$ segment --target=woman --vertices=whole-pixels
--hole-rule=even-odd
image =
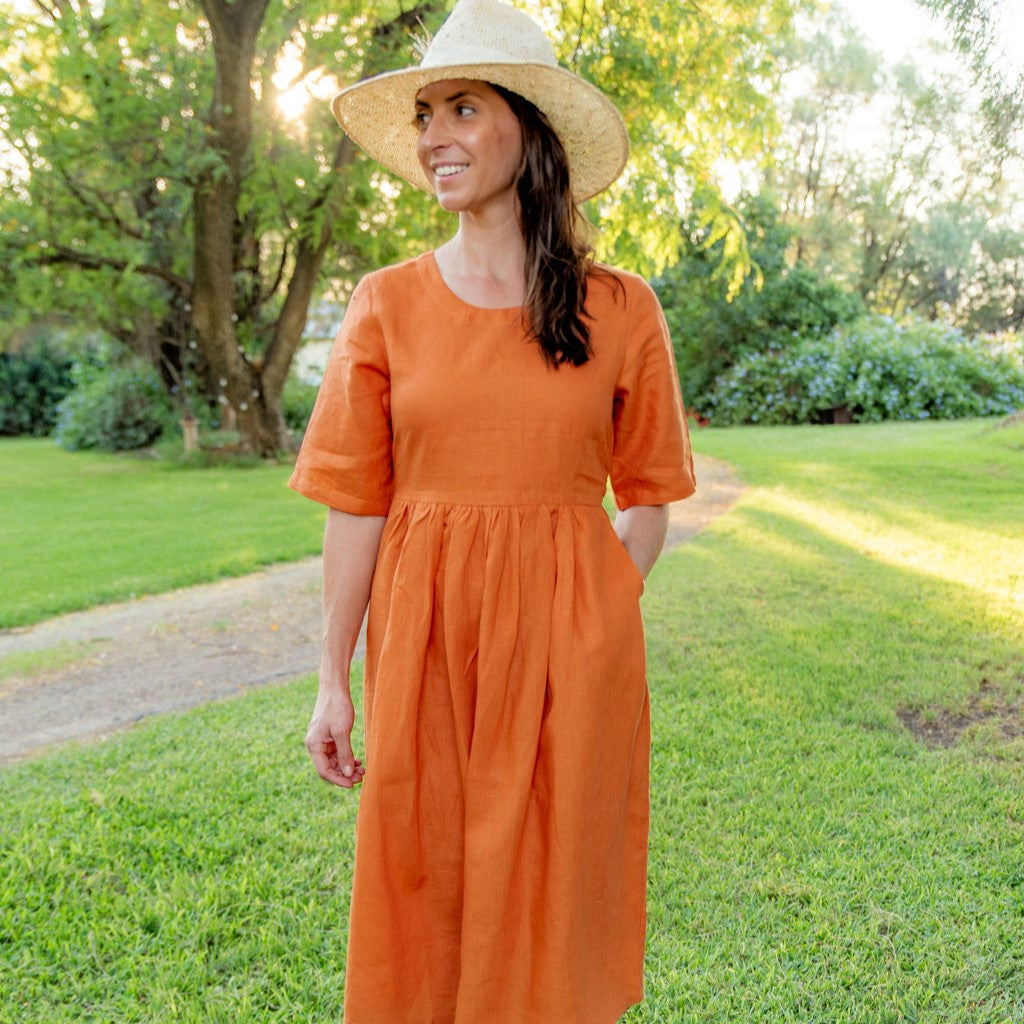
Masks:
[[[353,294],[292,479],[293,488],[329,506],[324,545],[324,638],[319,692],[306,742],[321,777],[347,789],[361,783],[345,1000],[347,1024],[610,1024],[642,996],[648,806],[649,718],[639,597],[664,540],[667,503],[693,492],[692,461],[664,317],[642,279],[593,265],[579,236],[576,203],[608,186],[624,166],[628,145],[621,119],[601,92],[558,67],[541,28],[502,0],[460,0],[418,67],[370,79],[340,94],[333,109],[347,132],[383,165],[435,193],[442,207],[458,215],[457,234],[435,252],[366,276]],[[366,604],[370,604],[364,690],[366,766],[352,754],[349,667]],[[610,475],[619,510],[613,528],[601,502]]]

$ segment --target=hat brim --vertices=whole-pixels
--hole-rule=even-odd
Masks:
[[[533,63],[477,63],[411,68],[385,73],[347,87],[332,100],[332,110],[340,126],[363,150],[389,170],[425,192],[433,190],[416,157],[415,97],[421,88],[434,82],[451,79],[479,80],[499,85],[526,98],[543,112],[558,135],[567,153],[574,196],[580,202],[600,193],[619,177],[628,159],[629,143],[625,125],[616,108],[598,88],[560,67]]]

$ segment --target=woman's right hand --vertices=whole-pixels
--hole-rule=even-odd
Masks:
[[[331,507],[328,513],[324,537],[323,562],[323,629],[318,696],[306,737],[306,746],[322,779],[349,790],[363,780],[363,762],[352,755],[351,736],[355,715],[350,693],[349,672],[369,598],[380,541],[386,522],[385,517],[353,515]]]
[[[350,695],[340,693],[328,696],[321,693],[318,697],[307,733],[305,742],[316,769],[321,778],[334,785],[350,789],[362,781],[365,771],[361,760],[354,757],[351,746],[351,734],[356,716]]]

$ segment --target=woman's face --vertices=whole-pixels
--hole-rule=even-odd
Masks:
[[[437,82],[424,87],[416,96],[415,122],[419,133],[417,145],[418,159],[442,207],[452,212],[480,214],[490,210],[514,209],[516,176],[522,157],[522,134],[518,120],[504,99],[487,83],[474,80],[456,79]]]

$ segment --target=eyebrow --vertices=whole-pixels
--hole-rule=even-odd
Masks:
[[[479,97],[479,94],[467,89],[461,90],[450,96],[445,98],[444,103],[450,104],[468,96]],[[416,98],[415,103],[416,108],[429,108],[431,104]]]

